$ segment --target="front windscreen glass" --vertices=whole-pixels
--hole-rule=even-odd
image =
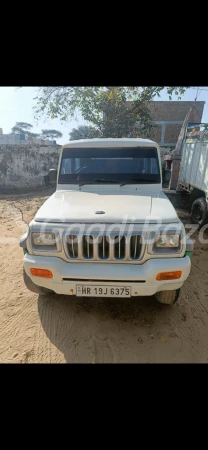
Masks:
[[[59,184],[73,184],[111,183],[123,183],[127,184],[148,183],[160,183],[160,173],[157,149],[153,147],[151,148],[133,147],[135,148],[65,148],[63,151],[59,174]]]

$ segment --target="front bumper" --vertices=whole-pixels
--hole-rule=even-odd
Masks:
[[[143,264],[138,265],[126,264],[114,264],[108,263],[104,264],[94,263],[68,263],[57,257],[34,256],[26,253],[24,257],[24,267],[27,274],[35,284],[52,290],[58,294],[72,295],[76,295],[76,284],[115,286],[126,286],[131,287],[131,296],[150,296],[159,291],[168,290],[172,290],[180,288],[188,277],[190,272],[191,264],[189,256],[178,258],[159,258],[149,260]],[[168,281],[157,281],[156,277],[159,272],[175,271],[182,270],[182,275],[180,279]],[[53,274],[53,278],[47,279],[31,275],[30,268],[40,268],[50,270]]]

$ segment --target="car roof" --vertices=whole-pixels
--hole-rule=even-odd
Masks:
[[[120,147],[118,148],[125,147],[159,147],[159,145],[155,142],[151,140],[147,139],[137,138],[97,138],[93,139],[84,139],[71,141],[67,144],[62,146],[61,149],[68,148],[90,148],[94,147],[95,148],[99,148]]]

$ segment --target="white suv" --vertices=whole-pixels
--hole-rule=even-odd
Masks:
[[[193,247],[192,241],[186,238],[184,227],[172,205],[162,190],[160,151],[158,145],[151,140],[139,139],[94,139],[73,141],[61,148],[58,170],[49,170],[48,182],[57,181],[56,192],[43,204],[30,224],[28,231],[20,240],[20,245],[24,250],[24,278],[26,286],[33,292],[44,294],[52,291],[58,294],[84,296],[115,297],[150,296],[154,294],[159,302],[171,304],[177,300],[180,288],[189,275],[191,265],[190,258]]]

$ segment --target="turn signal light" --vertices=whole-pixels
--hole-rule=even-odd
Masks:
[[[163,272],[158,274],[156,278],[156,279],[160,281],[161,280],[166,280],[179,279],[181,276],[182,272],[180,271],[175,271],[171,272]]]
[[[52,272],[50,270],[35,268],[31,268],[30,271],[33,276],[37,276],[47,278],[52,278],[53,276]]]

